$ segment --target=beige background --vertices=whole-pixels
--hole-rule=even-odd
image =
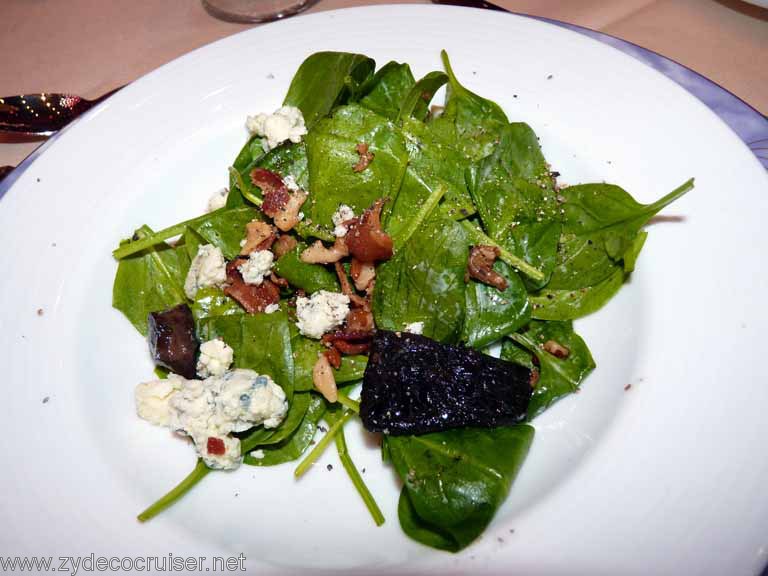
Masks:
[[[131,81],[170,60],[193,49],[252,26],[220,21],[208,15],[197,0],[0,0],[0,96],[47,91],[64,91],[92,97]],[[768,10],[734,0],[494,0],[500,5],[512,11],[554,18],[611,34],[658,52],[697,71],[723,86],[763,113],[768,113]],[[16,165],[39,144],[35,143],[0,143],[0,165]],[[309,11],[316,11],[383,2],[360,0],[322,0]]]

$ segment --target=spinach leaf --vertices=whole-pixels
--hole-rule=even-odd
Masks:
[[[248,176],[251,170],[256,166],[258,161],[265,155],[263,144],[263,139],[257,136],[251,136],[240,151],[232,166],[235,172],[241,176],[237,178],[234,173],[230,170],[229,181],[229,194],[225,208],[235,208],[246,205],[245,200],[240,192],[239,182],[241,181],[250,184],[250,179]]]
[[[404,484],[398,509],[401,525],[406,534],[420,542],[438,548],[455,552],[467,546],[483,532],[506,497],[532,442],[534,429],[526,424],[492,429],[465,428],[416,436],[386,437],[387,451],[396,470]]]
[[[472,160],[479,160],[492,152],[498,133],[508,122],[506,115],[498,105],[473,93],[459,83],[452,69],[446,52],[442,50],[441,55],[449,79],[444,113],[430,123],[430,127],[438,138],[455,146],[466,156]]]
[[[218,210],[211,213],[207,218],[190,226],[204,241],[221,249],[225,258],[231,260],[239,254],[241,248],[240,243],[245,237],[246,233],[245,225],[255,219],[261,219],[261,212],[251,207],[243,207],[227,210]]]
[[[475,165],[470,173],[470,191],[488,235],[513,253],[544,273],[544,279],[538,282],[528,281],[535,289],[546,285],[556,263],[558,243],[560,237],[562,217],[548,166],[541,152],[536,135],[528,125],[523,123],[512,123],[500,130],[498,144],[491,154]]]
[[[565,215],[558,262],[548,288],[561,290],[566,289],[571,290],[594,285],[608,278],[630,248],[635,247],[636,237],[642,226],[663,208],[692,189],[694,183],[691,179],[654,203],[644,205],[637,202],[623,189],[615,185],[598,183],[572,186],[559,191],[564,200],[562,205]],[[637,258],[638,249],[631,256],[632,261]]]
[[[189,265],[189,260],[184,246],[174,247],[162,243],[120,260],[113,285],[112,306],[121,311],[141,334],[147,335],[147,318],[149,313],[167,309],[187,301],[183,288],[186,270]],[[139,239],[147,237],[153,233],[146,225],[135,232],[134,238]]]
[[[302,112],[307,128],[311,129],[316,123],[338,105],[343,104],[351,97],[356,96],[360,88],[373,74],[375,67],[375,61],[361,54],[335,52],[317,52],[305,59],[295,74],[283,104],[298,107]]]
[[[512,361],[519,356],[519,352],[514,350],[515,346],[519,345],[537,356],[540,368],[540,376],[533,393],[528,410],[528,421],[551,405],[555,400],[578,390],[580,384],[595,367],[595,363],[587,346],[581,337],[573,331],[571,322],[545,322],[533,321],[525,332],[512,334],[511,339],[515,342],[505,342],[502,348],[501,358]],[[568,348],[570,354],[565,358],[561,359],[544,350],[543,346],[549,339]]]
[[[291,285],[311,293],[321,290],[339,292],[339,283],[336,275],[323,265],[306,263],[301,261],[300,254],[307,246],[303,244],[299,244],[293,251],[286,253],[278,259],[274,266],[274,271],[280,276],[288,281]]]
[[[198,322],[207,317],[214,316],[218,316],[239,315],[245,312],[236,301],[223,293],[221,289],[214,287],[206,287],[198,290],[195,297],[195,300],[191,306],[192,313],[194,318]]]
[[[603,306],[616,294],[623,284],[625,275],[620,266],[615,266],[608,277],[594,285],[570,290],[553,290],[548,287],[529,296],[532,306],[532,318],[544,320],[573,320],[595,312]]]
[[[475,209],[466,184],[465,171],[469,165],[464,156],[454,148],[437,140],[424,123],[411,119],[404,119],[402,129],[408,153],[409,160],[400,190],[385,221],[387,232],[395,238],[406,229],[414,215],[435,190],[440,187],[444,187],[443,207],[457,219],[467,217],[474,213]]]
[[[358,214],[382,197],[396,198],[408,161],[408,156],[402,134],[391,121],[361,106],[354,104],[335,109],[332,117],[320,121],[306,137],[311,197],[305,208],[313,222],[322,225],[330,225],[332,216],[342,203],[351,206]],[[352,167],[360,160],[356,148],[358,143],[365,143],[374,157],[366,169],[356,173]]]
[[[466,312],[461,340],[475,348],[481,348],[520,328],[530,320],[530,307],[526,287],[516,272],[503,262],[497,261],[493,268],[508,280],[508,287],[502,292],[495,288],[473,280],[466,285]]]
[[[391,120],[396,120],[400,111],[401,106],[404,99],[414,85],[415,81],[408,64],[402,64],[391,61],[376,72],[365,96],[359,100],[359,104]]]
[[[303,419],[298,427],[290,436],[275,444],[267,445],[260,449],[263,453],[263,458],[256,458],[251,452],[244,454],[244,464],[256,466],[271,466],[295,460],[303,454],[311,443],[317,428],[317,424],[324,413],[326,408],[325,400],[314,394],[305,394],[311,397],[309,405]]]
[[[282,387],[290,402],[293,392],[294,363],[291,348],[291,343],[288,317],[284,309],[270,314],[261,313],[253,315],[247,314],[209,317],[201,320],[198,325],[198,331],[201,341],[209,340],[220,337],[234,350],[234,366],[238,368],[247,368],[269,376]]]
[[[467,262],[469,244],[464,230],[460,224],[435,211],[431,217],[416,231],[408,242],[391,259],[378,267],[373,302],[373,309],[376,325],[381,328],[395,331],[402,330],[406,324],[418,321],[424,322],[424,335],[443,342],[454,343],[459,340],[464,317],[465,299],[465,287],[464,278]]]
[[[434,71],[427,74],[416,83],[405,97],[401,105],[398,116],[398,120],[404,120],[409,117],[422,121],[426,121],[429,113],[429,104],[438,90],[448,82],[448,77],[445,73],[438,71]]]

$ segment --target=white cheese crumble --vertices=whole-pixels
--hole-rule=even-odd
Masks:
[[[263,449],[259,449],[251,452],[250,454],[253,458],[258,459],[262,459],[265,457],[265,453]]]
[[[287,189],[292,192],[296,192],[300,190],[300,187],[297,182],[294,176],[289,174],[283,178],[283,182]]]
[[[228,370],[232,363],[233,359],[233,349],[220,339],[215,339],[201,343],[199,357],[197,363],[196,370],[198,375],[202,378],[207,378],[211,376],[221,376]]]
[[[173,394],[179,390],[185,380],[176,374],[170,374],[167,379],[145,382],[137,385],[135,392],[135,401],[137,414],[143,419],[160,426],[168,426],[170,422],[170,415],[169,402]]]
[[[349,312],[349,297],[343,294],[321,290],[312,294],[311,298],[301,297],[296,299],[297,326],[302,334],[311,338],[320,339],[326,333],[341,325]]]
[[[244,263],[239,265],[238,268],[242,276],[243,280],[246,284],[258,285],[262,284],[264,277],[268,275],[273,265],[274,255],[270,250],[259,250],[250,253],[248,259]]]
[[[279,305],[277,303],[273,303],[266,306],[264,310],[264,313],[269,314],[276,312],[280,309]]]
[[[424,325],[424,321],[415,322],[411,323],[405,325],[403,329],[404,332],[421,335],[423,333]]]
[[[229,192],[228,188],[223,188],[211,196],[208,202],[207,208],[207,212],[212,212],[218,209],[225,207],[228,197]]]
[[[251,133],[265,138],[264,145],[265,152],[270,150],[287,140],[296,143],[301,142],[302,136],[307,135],[307,131],[302,113],[298,108],[290,106],[283,106],[271,114],[260,114],[248,117],[246,123],[247,128]]]
[[[228,435],[234,432],[241,432],[260,424],[267,428],[276,428],[283,420],[289,408],[284,391],[270,377],[245,369],[235,369],[218,376],[212,376],[203,380],[189,380],[173,375],[167,380],[144,383],[137,386],[136,393],[137,412],[142,418],[190,436],[194,442],[198,453],[210,468],[231,469],[238,467],[241,461],[240,440]],[[224,454],[213,454],[209,452],[209,439],[219,439],[224,445]]]
[[[351,207],[342,203],[332,216],[332,221],[335,227],[334,230],[334,235],[337,237],[344,237],[348,231],[348,227],[342,224],[345,222],[354,218],[355,218],[355,214]]]
[[[194,299],[198,289],[206,287],[219,285],[226,281],[226,264],[222,253],[220,249],[209,244],[199,246],[196,256],[192,261],[187,275],[185,280],[184,289],[186,294],[190,299]]]

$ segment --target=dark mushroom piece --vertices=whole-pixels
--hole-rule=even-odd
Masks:
[[[155,363],[168,369],[188,379],[196,378],[196,359],[199,347],[199,342],[196,337],[194,321],[191,310],[187,304],[181,304],[173,308],[163,311],[150,313],[148,317],[148,338],[150,353]]]

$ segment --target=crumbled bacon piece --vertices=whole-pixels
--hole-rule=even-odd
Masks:
[[[565,346],[553,340],[547,340],[543,345],[543,349],[549,353],[560,359],[566,359],[570,354],[570,350]]]
[[[224,455],[226,453],[226,449],[224,441],[220,438],[212,437],[208,437],[206,449],[208,454],[218,456]]]
[[[337,262],[349,254],[346,242],[344,238],[337,238],[333,246],[329,248],[325,247],[319,239],[312,245],[303,251],[300,255],[300,260],[306,263],[325,264]]]
[[[363,291],[367,290],[370,284],[375,279],[375,266],[371,263],[362,262],[356,258],[352,258],[350,271],[356,290]]]
[[[540,374],[539,370],[535,369],[534,369],[530,371],[530,377],[529,382],[531,387],[534,388],[538,383],[540,378]]]
[[[341,293],[349,297],[353,307],[365,306],[365,299],[355,293],[351,286],[347,274],[340,262],[335,262],[334,266],[341,288]]]
[[[370,263],[390,259],[393,253],[393,243],[391,237],[382,230],[380,220],[382,208],[386,199],[381,199],[376,201],[372,207],[364,211],[360,217],[350,222],[345,239],[351,255],[362,262]]]
[[[258,285],[247,284],[244,282],[238,267],[240,263],[239,259],[235,259],[227,264],[226,270],[227,276],[227,283],[224,288],[224,293],[237,301],[248,313],[253,314],[264,311],[271,304],[279,304],[280,296],[279,288],[273,282],[268,279],[264,279],[262,283]]]
[[[273,250],[277,259],[285,254],[292,251],[297,245],[297,241],[293,236],[287,235],[281,235],[276,241],[273,246]]]
[[[283,288],[287,288],[290,286],[288,280],[279,276],[273,272],[271,272],[269,278],[276,286]]]
[[[306,200],[307,196],[306,192],[300,190],[292,193],[288,189],[278,174],[262,168],[256,168],[250,172],[251,181],[262,190],[263,200],[261,209],[264,214],[274,219],[275,225],[284,232],[293,228],[299,222],[299,212],[301,207]]]
[[[497,246],[477,245],[471,247],[467,271],[465,275],[465,281],[468,281],[470,277],[474,278],[501,291],[505,290],[508,285],[507,280],[500,274],[492,269],[495,260],[500,254],[500,250]]]
[[[340,368],[342,359],[339,351],[335,348],[331,347],[323,352],[330,365],[334,368],[338,370]]]
[[[360,354],[368,351],[374,334],[370,331],[362,332],[346,330],[347,331],[338,331],[323,335],[321,340],[324,344],[329,345],[336,349],[343,354],[347,355]]]
[[[351,309],[346,318],[346,329],[351,332],[361,333],[372,332],[375,327],[374,320],[372,312],[368,306],[363,306],[363,307]]]
[[[369,150],[368,144],[361,142],[356,145],[356,150],[359,155],[358,161],[353,167],[353,171],[358,173],[364,171],[374,159],[374,155],[371,151],[370,153]]]
[[[267,250],[270,248],[277,238],[277,233],[274,227],[267,223],[262,221],[255,220],[246,224],[246,238],[240,253],[243,255],[247,255],[254,251]]]

